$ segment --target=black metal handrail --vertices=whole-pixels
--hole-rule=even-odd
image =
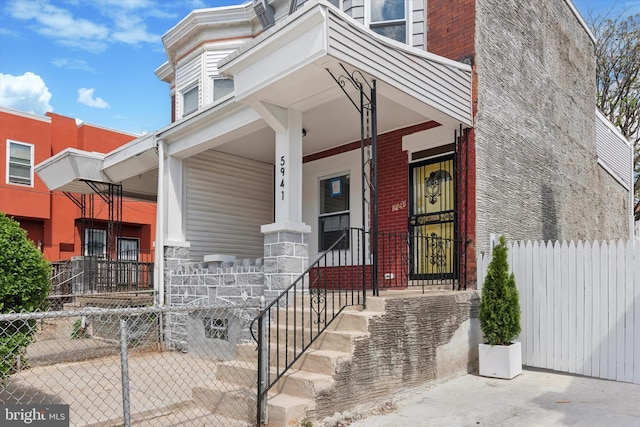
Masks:
[[[362,266],[364,258],[360,248],[361,230],[347,230],[325,251],[289,286],[280,295],[267,305],[251,323],[251,333],[258,346],[258,373],[257,416],[258,424],[266,422],[266,400],[268,392],[343,310],[346,306],[364,305],[366,296],[362,284],[362,272],[355,268],[345,269],[340,267],[348,266]],[[253,335],[256,329],[258,336]]]
[[[267,305],[251,323],[250,331],[258,347],[257,421],[259,425],[266,422],[266,407],[267,393],[294,364],[347,306],[366,305],[366,289],[401,289],[420,285],[424,291],[429,286],[453,290],[460,289],[459,268],[461,241],[443,238],[433,234],[427,235],[396,232],[370,232],[354,228],[344,230],[338,239],[325,251],[290,285],[277,297]],[[369,256],[374,245],[377,249],[376,262]]]

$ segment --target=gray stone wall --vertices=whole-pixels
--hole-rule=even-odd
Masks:
[[[308,266],[308,235],[305,233],[290,231],[279,231],[265,234],[264,249],[264,279],[265,289],[264,293],[267,303],[274,299],[296,279],[301,275]]]
[[[195,352],[206,352],[212,344],[205,341],[203,320],[211,319],[223,319],[227,322],[229,329],[228,341],[218,340],[215,344],[219,352],[233,356],[235,344],[250,340],[249,323],[258,312],[264,288],[264,279],[262,259],[248,259],[231,262],[191,262],[188,247],[165,247],[165,282],[169,305],[182,307],[207,308],[207,310],[195,310],[191,313],[187,312],[170,313],[167,317],[166,337],[167,347],[172,350]]]
[[[489,233],[503,234],[509,239],[563,240],[627,238],[628,234],[626,211],[627,192],[597,165],[595,138],[595,64],[593,43],[563,0],[524,2],[517,0],[477,0],[476,5],[476,54],[478,99],[475,129],[477,156],[477,228],[478,250],[487,252]]]

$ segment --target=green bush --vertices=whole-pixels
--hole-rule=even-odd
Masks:
[[[514,275],[510,273],[507,258],[507,249],[505,237],[501,236],[498,244],[493,250],[493,257],[489,264],[482,290],[482,297],[480,305],[480,324],[486,343],[493,345],[508,345],[518,337],[521,332],[519,298]]]
[[[23,312],[29,312],[45,309],[50,285],[50,266],[33,243],[27,239],[26,233],[17,222],[0,212],[0,313]],[[36,322],[33,320],[11,321],[0,321],[0,383],[11,373],[26,347],[32,341],[36,328]]]

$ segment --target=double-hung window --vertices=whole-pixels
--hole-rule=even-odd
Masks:
[[[33,186],[33,171],[34,149],[33,145],[7,140],[7,175],[6,179],[7,183],[20,185]]]
[[[322,251],[329,249],[334,243],[338,241],[343,234],[344,230],[350,226],[350,208],[349,204],[350,188],[350,179],[348,174],[342,175],[320,180],[320,203],[319,226],[319,250]],[[333,249],[348,249],[349,245],[348,232],[346,238],[339,242]]]
[[[196,111],[198,109],[199,101],[199,86],[195,85],[182,92],[183,108],[183,117],[191,113]]]
[[[407,6],[405,0],[370,0],[370,28],[375,32],[384,36],[398,41],[404,43],[407,41],[407,25],[406,10]]]

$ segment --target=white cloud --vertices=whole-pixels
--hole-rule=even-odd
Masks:
[[[52,95],[41,77],[31,72],[27,72],[20,76],[16,76],[0,73],[0,105],[33,114],[43,115],[45,113],[54,110],[49,103]]]
[[[91,18],[86,18],[75,15],[71,9],[64,8],[58,5],[53,5],[47,0],[12,0],[7,9],[11,17],[27,22],[34,31],[63,45],[93,52],[102,52],[115,42],[136,46],[143,43],[159,44],[161,40],[161,35],[149,32],[145,20],[150,17],[161,18],[166,18],[172,15],[161,8],[162,3],[158,4],[149,0],[96,0],[86,5],[95,7],[95,13],[91,14]]]
[[[81,70],[83,71],[96,72],[85,60],[79,59],[55,58],[52,62],[53,65],[60,68]]]
[[[70,11],[52,5],[45,1],[17,0],[9,4],[8,11],[14,18],[26,21],[35,21],[34,30],[43,35],[51,38],[64,45],[91,51],[103,51],[107,46],[108,42],[109,30],[106,26],[81,18],[74,17]]]
[[[99,108],[110,108],[109,104],[100,97],[94,98],[93,96],[95,88],[87,89],[89,88],[82,88],[78,90],[78,97],[77,102],[86,105],[90,107]]]

